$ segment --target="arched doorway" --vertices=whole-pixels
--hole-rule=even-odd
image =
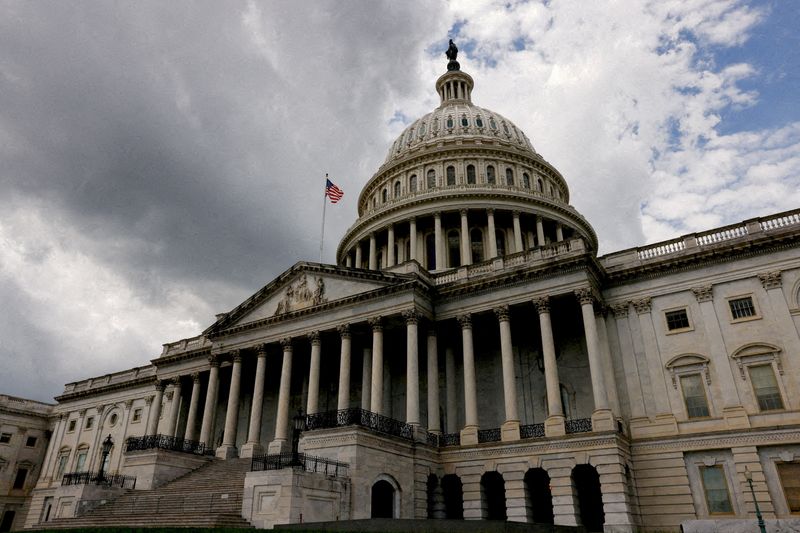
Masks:
[[[481,491],[483,511],[483,518],[487,520],[507,520],[506,507],[506,501],[504,480],[501,474],[497,472],[486,472],[481,479]]]
[[[601,488],[599,476],[596,469],[592,465],[586,464],[576,465],[572,472],[572,478],[576,493],[581,522],[588,532],[602,532],[605,519],[603,508]]]
[[[444,475],[441,481],[444,497],[446,519],[463,519],[463,487],[460,478],[454,474]]]
[[[551,488],[549,476],[545,470],[541,468],[529,469],[524,478],[526,492],[527,504],[531,511],[530,520],[535,523],[550,524],[554,524],[554,519]]]
[[[395,489],[387,480],[381,479],[373,484],[371,492],[371,518],[394,518],[394,511]]]

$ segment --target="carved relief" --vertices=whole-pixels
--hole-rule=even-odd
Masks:
[[[615,318],[623,318],[628,316],[629,309],[629,305],[628,301],[623,303],[611,304],[611,309],[613,313]]]
[[[278,315],[324,303],[328,301],[325,295],[325,286],[323,278],[319,277],[314,281],[315,285],[313,289],[309,286],[309,280],[304,272],[300,277],[288,286],[285,290],[284,297],[279,301],[275,315]]]
[[[695,287],[691,289],[698,302],[712,301],[713,297],[712,285],[705,285],[707,286]]]
[[[651,306],[652,300],[649,296],[648,297],[633,301],[632,303],[637,313],[640,314],[649,313],[651,310]]]
[[[764,289],[780,288],[782,285],[781,271],[771,271],[773,272],[762,273],[758,274],[758,277],[761,282]]]

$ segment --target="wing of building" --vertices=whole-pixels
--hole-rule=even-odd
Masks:
[[[769,527],[800,527],[800,209],[602,256],[591,224],[571,206],[567,180],[536,151],[530,139],[507,118],[472,103],[473,79],[451,62],[450,69],[435,82],[441,105],[407,126],[358,197],[358,217],[339,243],[336,265],[299,262],[193,338],[165,344],[162,354],[144,366],[68,384],[54,409],[53,434],[26,521],[29,528],[90,518],[120,516],[148,514],[174,484],[229,466],[231,486],[223,492],[235,511],[253,525],[370,518],[501,520],[585,526],[588,531],[716,531],[730,526],[755,531],[757,507]],[[197,484],[195,498],[213,511],[224,490],[203,494]]]

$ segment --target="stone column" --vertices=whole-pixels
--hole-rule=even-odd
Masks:
[[[460,209],[461,223],[461,266],[472,265],[472,259],[470,245],[470,239],[468,225],[468,209]]]
[[[666,384],[664,370],[659,351],[651,316],[651,298],[647,297],[634,301],[633,304],[637,312],[650,375],[652,397],[656,405],[657,415],[671,413]]]
[[[260,440],[262,421],[267,349],[265,344],[258,345],[257,358],[257,363],[252,403],[249,422],[247,442],[242,447],[240,456],[244,458],[251,457],[262,454],[263,450]]]
[[[355,267],[358,268],[362,268],[363,261],[362,258],[362,250],[360,242],[356,244],[355,249]]]
[[[349,252],[348,252],[345,258],[345,266],[348,267],[348,268],[353,266],[352,263],[352,257]]]
[[[179,414],[181,395],[181,386],[180,377],[176,377],[171,380],[172,384],[172,394],[173,398],[167,427],[165,431],[165,434],[171,437],[175,436],[177,426],[177,422]]]
[[[197,419],[200,395],[200,374],[196,372],[191,375],[192,381],[192,387],[186,428],[184,434],[184,438],[187,440],[196,440],[197,436]]]
[[[146,435],[156,435],[158,432],[158,427],[161,414],[161,407],[165,385],[162,381],[157,380],[155,384],[155,394],[149,414]]]
[[[394,228],[393,224],[390,224],[387,229],[388,234],[387,241],[387,256],[386,267],[390,267],[394,266],[396,261],[395,252],[395,241]]]
[[[625,382],[628,395],[631,414],[632,419],[642,418],[646,417],[646,413],[643,396],[642,387],[631,337],[630,327],[628,323],[629,304],[626,302],[611,306],[615,321],[620,344],[620,351],[622,358],[622,365],[625,370]]]
[[[557,222],[556,227],[556,238],[557,242],[560,242],[564,240],[563,233],[563,229],[561,224]]]
[[[313,331],[308,335],[311,345],[311,350],[308,387],[308,393],[306,411],[308,415],[318,413],[319,395],[320,364],[321,354],[321,339],[318,331]]]
[[[601,354],[601,367],[603,370],[604,380],[608,397],[609,405],[613,415],[617,417],[621,416],[621,412],[615,373],[615,366],[611,356],[610,344],[608,334],[608,325],[606,319],[609,310],[609,306],[603,305],[595,314],[595,318],[600,346]]]
[[[343,324],[337,328],[341,339],[339,377],[337,410],[349,409],[350,404],[350,382],[351,360],[351,334],[349,324]]]
[[[494,309],[499,322],[504,395],[505,413],[505,421],[501,428],[501,437],[503,441],[512,441],[520,439],[520,424],[517,403],[516,381],[510,322],[510,310],[508,304]]]
[[[471,314],[466,314],[457,317],[462,329],[463,359],[465,404],[465,426],[461,432],[461,444],[476,444],[478,428],[477,391],[474,358]]]
[[[548,416],[545,422],[545,432],[547,436],[560,436],[565,434],[564,415],[560,392],[560,383],[552,331],[549,302],[549,297],[544,297],[534,300],[539,316],[545,377],[548,411]]]
[[[457,432],[459,428],[458,423],[458,414],[457,383],[455,361],[454,351],[452,347],[447,347],[445,350],[446,396],[446,432],[451,434]]]
[[[377,270],[377,260],[376,239],[376,235],[372,232],[369,237],[369,270]]]
[[[202,422],[201,424],[200,441],[204,443],[207,449],[213,445],[211,440],[213,431],[217,400],[218,395],[219,373],[219,359],[215,354],[208,357],[210,369]]]
[[[592,431],[609,431],[614,430],[614,421],[612,413],[608,406],[608,397],[606,389],[601,361],[601,352],[594,311],[594,297],[590,288],[584,288],[574,291],[581,307],[589,365],[594,405],[594,410],[592,416]]]
[[[487,238],[489,251],[489,259],[492,259],[498,256],[497,248],[496,233],[494,215],[494,209],[486,209],[487,219],[487,227],[488,234]]]
[[[522,235],[521,231],[520,218],[520,211],[513,211],[513,226],[514,232],[515,252],[519,252],[523,251]]]
[[[409,245],[410,257],[407,259],[413,260],[417,260],[417,235],[416,220],[412,217],[409,221],[409,229],[410,247]]]
[[[42,474],[42,483],[46,484],[52,479],[52,468],[58,457],[61,444],[61,435],[63,427],[66,423],[63,414],[58,416],[50,438],[45,456],[45,462],[41,470]]]
[[[420,424],[419,393],[418,338],[418,328],[419,314],[415,309],[407,310],[402,313],[407,325],[407,346],[406,395],[406,423],[417,426]]]
[[[362,376],[361,399],[361,409],[369,411],[371,408],[371,394],[372,372],[372,353],[370,347],[365,347],[362,352]]]
[[[230,386],[226,413],[225,426],[223,436],[223,443],[216,451],[216,456],[225,459],[236,457],[238,453],[236,446],[236,440],[238,424],[238,417],[240,394],[241,368],[241,354],[238,349],[231,353],[233,362]]]
[[[538,216],[536,217],[537,239],[537,246],[545,246],[545,238],[544,234],[543,221],[542,217]]]
[[[276,419],[275,436],[274,440],[268,445],[268,453],[273,454],[281,453],[287,451],[288,447],[288,435],[289,411],[293,347],[291,338],[283,338],[280,342],[283,348],[283,357]]]
[[[435,245],[435,270],[441,270],[445,268],[444,253],[444,243],[441,219],[441,213],[437,212],[434,215]]]
[[[428,328],[427,337],[427,420],[428,430],[433,433],[441,433],[439,413],[439,384],[438,361],[438,352],[436,332],[432,322]]]
[[[382,323],[381,316],[369,319],[369,323],[372,328],[372,364],[371,395],[371,402],[370,411],[383,415],[383,346]]]

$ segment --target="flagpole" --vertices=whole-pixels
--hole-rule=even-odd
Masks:
[[[321,230],[320,247],[319,258],[319,262],[322,263],[323,250],[324,240],[325,218],[327,201],[327,184],[328,176],[327,172],[325,176],[326,180],[326,188],[324,189],[323,202],[323,213]]]

